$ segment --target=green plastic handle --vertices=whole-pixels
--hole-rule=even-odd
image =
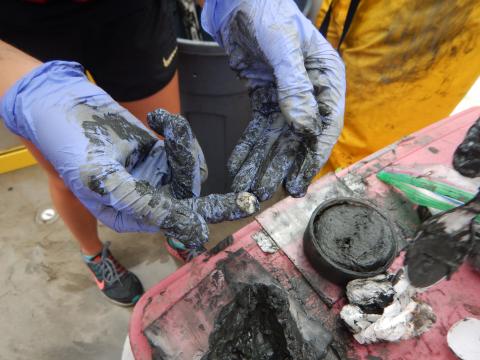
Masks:
[[[405,174],[393,173],[382,171],[377,174],[377,178],[386,183],[393,186],[403,192],[410,201],[418,205],[437,209],[443,211],[447,211],[457,207],[458,205],[443,197],[446,196],[464,203],[472,199],[475,194],[441,183]],[[480,215],[475,218],[475,222],[480,222]]]
[[[454,187],[446,184],[425,179],[426,178],[399,173],[393,173],[385,171],[382,171],[377,174],[377,178],[388,184],[395,185],[393,184],[404,183],[428,190],[434,193],[452,198],[465,203],[472,199],[475,195],[475,194]]]

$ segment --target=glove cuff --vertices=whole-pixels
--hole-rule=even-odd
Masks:
[[[84,75],[84,70],[83,66],[76,62],[58,61],[50,61],[38,66],[20,79],[5,93],[0,102],[0,115],[4,120],[6,127],[15,134],[32,141],[30,132],[25,123],[21,117],[24,111],[16,106],[20,106],[24,109],[29,108],[30,105],[25,97],[17,105],[17,98],[20,94],[24,94],[30,92],[29,86],[37,80],[42,82],[45,77],[55,72],[69,73],[77,75]],[[34,91],[38,86],[38,84],[33,84]],[[34,95],[31,100],[39,100]],[[51,81],[55,81],[55,77],[51,76]]]

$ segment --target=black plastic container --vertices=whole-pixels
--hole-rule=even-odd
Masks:
[[[178,64],[180,87],[181,106],[182,114],[188,119],[205,155],[209,171],[208,179],[202,186],[202,194],[219,193],[228,192],[231,180],[226,169],[226,163],[235,145],[251,118],[251,112],[247,90],[245,85],[228,66],[228,57],[215,41],[195,41],[178,38],[179,54]],[[296,0],[297,5],[307,14],[311,7],[311,0]],[[177,18],[179,33],[181,35],[181,27]],[[205,39],[209,36],[204,33]]]
[[[340,285],[344,285],[349,281],[358,278],[365,278],[374,276],[385,272],[392,263],[397,254],[397,236],[395,230],[394,225],[388,217],[377,208],[365,201],[352,198],[339,198],[327,201],[319,206],[313,213],[311,217],[304,235],[304,248],[305,254],[312,266],[325,278]],[[345,206],[346,204],[350,206],[366,209],[375,213],[375,218],[381,222],[373,225],[380,226],[385,230],[385,243],[381,251],[378,251],[378,267],[369,270],[357,271],[341,265],[328,256],[322,249],[322,242],[326,239],[318,239],[315,231],[316,221],[325,214],[326,211],[336,206]],[[345,217],[342,221],[346,223],[353,220]],[[342,233],[343,229],[339,228],[338,232]],[[334,237],[334,234],[329,235]]]

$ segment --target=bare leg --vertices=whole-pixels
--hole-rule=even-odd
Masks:
[[[58,175],[53,167],[33,144],[25,139],[21,139],[24,144],[47,173],[49,181],[49,185],[52,198],[55,207],[58,212],[79,243],[82,251],[88,255],[94,255],[99,253],[103,247],[98,237],[96,220],[65,185],[63,181]],[[42,63],[11,46],[1,41],[0,42],[0,97],[13,85],[13,83]]]
[[[101,252],[102,248],[102,244],[98,236],[97,225],[97,220],[83,205],[66,186],[53,167],[43,156],[37,148],[29,141],[22,139],[22,141],[46,172],[48,176],[50,192],[54,206],[66,225],[72,233],[75,238],[79,243],[82,253],[86,255],[95,255]]]
[[[134,101],[124,102],[119,103],[128,110],[148,127],[146,119],[147,117],[147,113],[159,108],[165,109],[171,113],[176,114],[180,114],[180,99],[179,94],[178,73],[175,74],[171,81],[162,89],[156,93],[146,98]]]

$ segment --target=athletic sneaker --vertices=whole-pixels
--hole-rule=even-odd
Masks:
[[[184,244],[177,240],[171,238],[167,238],[166,245],[167,250],[171,256],[179,260],[184,262],[188,262],[192,260],[192,259],[206,251],[206,248],[202,247],[195,249],[190,249],[186,248]]]
[[[143,286],[137,276],[123,267],[113,256],[109,250],[110,242],[106,242],[102,250],[98,255],[91,257],[83,256],[85,262],[93,274],[95,282],[101,291],[109,300],[118,305],[123,306],[131,306],[135,304],[144,292]]]

